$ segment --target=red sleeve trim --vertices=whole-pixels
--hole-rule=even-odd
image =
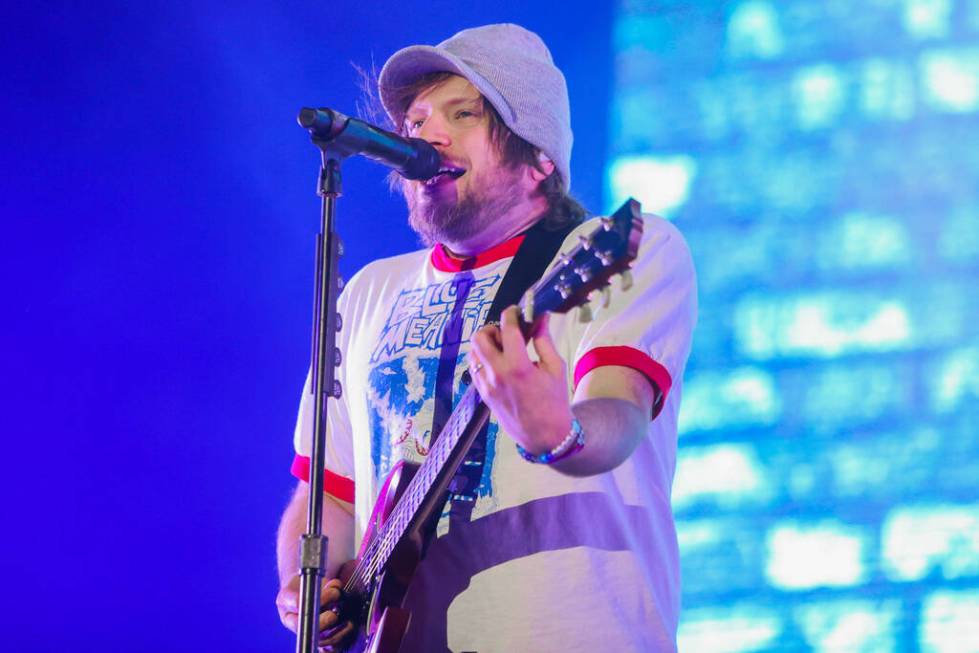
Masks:
[[[657,391],[657,395],[653,408],[653,419],[659,414],[672,385],[672,379],[666,368],[643,352],[635,348],[627,346],[610,346],[591,349],[582,356],[575,365],[574,374],[574,383],[575,389],[586,374],[595,368],[608,365],[617,365],[631,368],[643,373],[654,386]]]
[[[324,474],[324,491],[341,500],[350,503],[354,503],[355,497],[355,483],[350,479],[325,469]],[[310,457],[296,455],[291,466],[291,472],[293,476],[308,483],[310,472]]]

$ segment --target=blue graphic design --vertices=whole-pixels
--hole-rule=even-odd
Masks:
[[[433,437],[432,424],[435,408],[435,389],[443,346],[456,345],[459,350],[454,359],[453,406],[466,388],[458,381],[466,364],[466,353],[461,348],[484,321],[501,277],[497,275],[479,279],[467,274],[458,276],[447,282],[401,292],[385,324],[371,358],[368,379],[368,406],[372,459],[378,480],[383,479],[400,459],[420,463],[426,456]],[[498,426],[491,420],[487,434],[487,449],[479,483],[470,498],[491,496],[494,450]],[[454,311],[462,326],[445,342],[446,325]]]
[[[475,491],[476,497],[492,496],[492,491],[491,475],[493,468],[493,463],[495,455],[495,449],[498,430],[498,424],[491,419],[488,423],[487,429],[485,457],[480,482]]]
[[[439,284],[433,284],[421,289],[406,290],[401,292],[388,318],[371,358],[371,364],[400,355],[408,348],[420,348],[430,352],[437,352],[441,349],[445,322],[450,316],[458,296],[467,294],[461,315],[463,322],[458,342],[468,342],[472,334],[481,326],[490,307],[492,296],[487,297],[488,292],[495,289],[501,277],[496,275],[481,279],[474,279],[469,276],[458,278]]]

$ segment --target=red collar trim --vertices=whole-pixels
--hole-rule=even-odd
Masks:
[[[463,259],[455,258],[447,252],[442,244],[437,244],[432,250],[430,259],[432,264],[437,270],[445,272],[459,272],[484,266],[502,259],[514,256],[525,238],[525,234],[521,234],[509,240],[499,244],[477,255]]]

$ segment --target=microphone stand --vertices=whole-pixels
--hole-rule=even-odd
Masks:
[[[306,531],[301,537],[299,545],[300,589],[299,623],[296,653],[316,653],[317,649],[321,586],[327,558],[328,538],[322,535],[322,516],[324,484],[324,458],[328,397],[341,397],[342,388],[335,376],[335,368],[341,363],[341,355],[336,346],[336,333],[341,329],[341,318],[336,309],[336,301],[343,284],[338,273],[338,261],[342,253],[342,244],[335,230],[335,216],[336,200],[342,193],[340,162],[349,154],[331,143],[332,139],[321,139],[311,129],[312,141],[321,151],[321,163],[317,191],[321,199],[320,231],[316,238],[315,288],[312,337],[311,388],[314,399],[314,418],[309,481],[309,496]]]

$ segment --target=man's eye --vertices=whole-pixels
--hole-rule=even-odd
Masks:
[[[470,117],[473,117],[477,115],[474,111],[468,110],[459,110],[456,114],[456,118],[458,119]]]
[[[406,127],[409,132],[413,132],[420,128],[424,121],[420,119],[416,120],[411,120],[406,122]]]

